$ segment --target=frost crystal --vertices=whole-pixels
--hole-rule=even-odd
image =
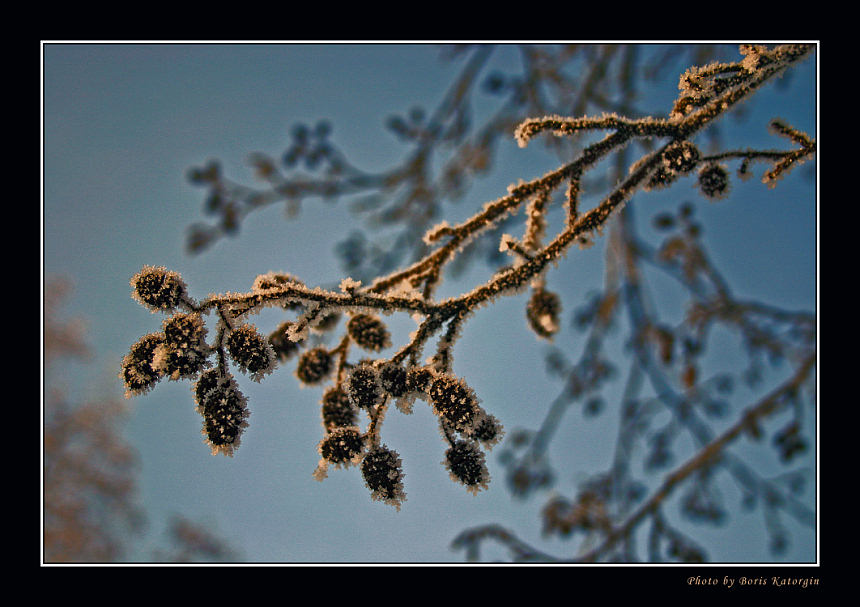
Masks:
[[[344,293],[348,293],[353,292],[358,289],[361,285],[361,281],[355,280],[349,277],[343,279],[340,283],[340,288]]]
[[[281,288],[289,284],[293,284],[303,286],[303,282],[297,278],[287,273],[279,272],[270,272],[256,277],[252,287],[256,291],[263,291]]]

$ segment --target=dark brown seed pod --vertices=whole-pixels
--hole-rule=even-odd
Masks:
[[[379,369],[379,379],[382,389],[388,394],[396,398],[400,397],[406,394],[407,390],[407,371],[402,367],[396,364],[390,362],[382,365]]]
[[[318,449],[322,458],[326,462],[342,466],[357,463],[358,457],[364,449],[364,438],[358,427],[352,427],[336,428],[319,443]]]
[[[157,348],[154,354],[153,364],[159,368],[165,375],[174,380],[193,377],[209,365],[208,358],[210,350],[205,340],[207,331],[204,323],[200,315],[196,313],[177,313],[164,321],[163,325],[164,343]]]
[[[367,314],[357,314],[350,319],[347,325],[348,333],[359,346],[369,351],[378,352],[390,346],[391,345],[390,334],[385,325],[380,319],[373,315]]]
[[[484,453],[473,442],[458,440],[446,451],[444,463],[448,470],[452,479],[464,485],[470,492],[475,493],[482,489],[486,489],[489,482],[489,474],[486,466]]]
[[[403,485],[403,473],[401,460],[397,452],[389,449],[383,445],[371,450],[365,455],[360,465],[362,476],[366,485],[371,491],[371,498],[394,506],[399,510],[406,497]]]
[[[556,293],[543,289],[535,289],[527,305],[526,316],[530,327],[540,337],[550,339],[559,329],[559,318],[561,311],[561,299]]]
[[[357,413],[347,394],[342,388],[335,386],[325,391],[322,398],[322,406],[321,410],[323,425],[326,431],[330,432],[339,427],[347,427],[356,425],[357,417]]]
[[[274,369],[276,362],[276,356],[268,340],[258,332],[255,326],[244,324],[233,329],[228,336],[226,342],[227,351],[242,371],[249,373],[254,380],[258,381]]]
[[[421,394],[427,391],[436,375],[434,371],[429,367],[411,367],[407,370],[406,383],[407,392]]]
[[[144,266],[140,272],[133,276],[130,282],[133,289],[132,296],[146,307],[154,311],[170,311],[178,307],[187,298],[186,286],[178,273],[170,271],[163,267]]]
[[[371,410],[384,400],[385,394],[381,385],[378,371],[370,362],[362,362],[355,366],[345,380],[345,390],[352,404],[359,409]]]
[[[703,195],[708,198],[714,200],[725,198],[729,189],[729,175],[727,170],[718,164],[711,163],[703,167],[698,176],[698,185]]]
[[[163,371],[153,364],[155,350],[164,344],[164,335],[160,333],[153,333],[144,336],[133,345],[123,359],[119,376],[122,380],[126,388],[126,396],[130,397],[146,393],[163,377]]]
[[[310,385],[315,385],[324,381],[333,370],[334,362],[330,353],[325,347],[319,346],[305,352],[300,356],[296,371],[297,378],[303,383]]]
[[[232,456],[239,445],[241,436],[247,425],[249,414],[246,398],[239,389],[234,379],[228,375],[221,377],[215,369],[201,376],[195,387],[195,395],[198,399],[197,411],[203,416],[203,434],[214,455],[221,454]]]
[[[290,339],[287,335],[288,330],[294,324],[290,320],[280,324],[276,330],[269,334],[268,339],[274,353],[279,360],[285,361],[291,358],[303,346],[302,341],[297,342]]]
[[[671,171],[680,174],[684,174],[688,173],[694,169],[700,160],[700,154],[698,149],[692,142],[684,140],[676,143],[667,148],[663,157],[664,165]]]
[[[428,393],[435,412],[439,415],[457,431],[470,432],[476,423],[480,421],[482,414],[477,398],[472,390],[461,380],[448,375],[442,375],[434,379],[430,386]]]

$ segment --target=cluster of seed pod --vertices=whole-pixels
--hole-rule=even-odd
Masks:
[[[475,393],[463,380],[429,365],[420,366],[400,364],[388,359],[364,359],[346,365],[343,374],[324,391],[321,401],[321,416],[325,435],[318,445],[320,461],[314,474],[317,479],[325,478],[330,467],[358,467],[372,498],[399,508],[406,498],[402,462],[398,453],[380,442],[379,429],[382,418],[391,404],[404,413],[410,413],[417,398],[426,401],[438,418],[441,431],[449,445],[443,463],[452,478],[474,493],[488,486],[489,478],[483,448],[490,448],[500,440],[503,433],[501,424],[482,408]],[[390,344],[390,334],[382,321],[373,314],[354,314],[347,324],[347,333],[350,340],[365,351],[378,353]],[[305,383],[317,385],[329,378],[336,366],[329,350],[319,346],[301,355],[296,374]],[[366,430],[360,429],[359,420],[364,415],[368,420]]]
[[[178,311],[179,307],[188,307],[190,301],[187,295],[185,285],[177,273],[161,268],[146,267],[132,278],[133,295],[140,303],[154,312],[174,313],[162,322],[163,331],[146,334],[133,345],[122,361],[120,376],[126,387],[126,396],[146,393],[165,376],[171,379],[192,378],[208,366],[210,350],[206,342],[206,328],[199,313]]]
[[[201,314],[209,308],[192,301],[180,276],[164,268],[146,267],[131,279],[133,297],[154,312],[172,314],[163,321],[163,331],[141,337],[124,358],[120,374],[129,396],[146,393],[163,378],[192,380],[196,409],[203,419],[202,435],[214,454],[234,455],[250,416],[247,401],[227,365],[228,359],[253,381],[260,381],[280,363],[296,358],[295,376],[304,386],[325,386],[320,403],[324,435],[317,446],[321,461],[313,476],[324,479],[329,467],[358,467],[372,498],[399,508],[405,499],[403,467],[399,454],[380,442],[381,419],[392,403],[401,412],[410,413],[416,400],[425,400],[435,413],[448,446],[443,463],[452,478],[474,493],[488,486],[489,478],[484,452],[499,441],[503,433],[501,424],[481,407],[479,399],[466,383],[439,364],[415,365],[392,359],[366,358],[350,363],[345,357],[351,343],[367,354],[377,355],[391,345],[391,333],[379,317],[370,311],[349,310],[345,336],[337,348],[308,341],[303,321],[319,333],[334,328],[342,315],[331,306],[324,309],[289,300],[282,307],[303,310],[299,320],[282,322],[270,335],[262,335],[255,326],[239,320],[252,309],[248,298],[217,308],[220,320],[214,344],[207,343],[207,330]],[[270,293],[287,285],[301,283],[288,274],[269,273],[256,278],[252,293]],[[556,311],[546,302],[531,307],[543,314]],[[361,428],[362,417],[368,422]]]
[[[163,379],[175,380],[186,379],[193,381],[193,395],[203,422],[202,435],[214,453],[232,455],[239,443],[249,415],[246,399],[219,353],[225,352],[242,372],[258,382],[275,368],[277,357],[269,341],[251,324],[225,324],[223,328],[223,349],[207,343],[207,328],[196,303],[188,296],[186,286],[179,275],[162,267],[146,266],[131,279],[133,297],[153,312],[171,314],[162,322],[162,331],[145,335],[134,344],[123,358],[120,374],[129,397],[146,393]],[[220,360],[213,366],[211,358],[217,353]]]

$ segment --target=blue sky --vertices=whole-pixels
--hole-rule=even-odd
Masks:
[[[309,203],[295,220],[286,220],[280,206],[250,215],[237,239],[225,239],[199,257],[184,251],[186,228],[200,219],[203,191],[186,182],[187,168],[218,158],[229,174],[252,182],[245,158],[256,150],[278,157],[288,144],[292,124],[328,119],[338,146],[367,170],[390,166],[405,149],[384,128],[385,117],[420,104],[429,109],[438,103],[460,64],[442,61],[436,45],[52,44],[44,46],[44,274],[70,276],[76,288],[65,310],[88,319],[96,364],[78,367],[67,380],[83,397],[123,393],[116,376],[122,356],[140,335],[159,329],[161,320],[131,300],[128,281],[144,265],[165,266],[182,274],[193,297],[248,289],[257,274],[278,270],[295,274],[311,285],[336,284],[344,276],[332,246],[354,227],[344,206]],[[448,548],[458,531],[477,524],[502,523],[527,540],[564,554],[566,543],[540,541],[539,510],[544,500],[514,501],[503,483],[501,466],[490,456],[491,488],[475,497],[450,481],[440,462],[445,452],[429,408],[417,406],[411,416],[388,413],[383,441],[400,452],[406,469],[408,498],[400,512],[370,499],[355,471],[333,471],[322,484],[312,478],[321,431],[318,408],[319,388],[299,388],[289,365],[258,385],[239,377],[251,409],[250,425],[234,458],[212,457],[203,442],[188,382],[162,382],[148,395],[135,399],[127,434],[141,457],[140,497],[151,518],[150,531],[134,556],[145,560],[172,512],[209,524],[252,562],[461,562],[464,555]],[[740,185],[730,204],[699,206],[717,262],[739,293],[793,309],[815,310],[816,216],[813,182],[792,174],[789,188],[769,190],[754,182]],[[534,426],[559,389],[544,374],[543,351],[521,324],[524,299],[511,297],[472,317],[455,351],[455,367],[507,427]],[[802,64],[785,93],[771,86],[751,107],[745,146],[779,147],[764,125],[774,113],[815,137],[815,62]],[[532,178],[553,167],[538,151],[517,149],[512,139],[495,160],[503,172],[469,194],[453,212],[469,215],[515,180]],[[606,464],[606,446],[597,427],[572,414],[565,429],[581,454],[579,470],[570,470],[569,481]],[[600,284],[599,247],[580,254],[585,262],[570,268],[576,298]],[[722,541],[716,530],[716,560],[768,559],[756,542]],[[809,560],[815,535],[801,530],[787,559]],[[759,513],[740,521],[741,537],[760,538]],[[655,201],[670,208],[695,195],[690,188]],[[451,287],[453,295],[486,276],[477,271]],[[677,74],[670,74],[661,93],[670,101],[677,93]],[[404,336],[412,321],[392,317],[392,328]],[[263,313],[254,322],[272,328],[275,317]]]

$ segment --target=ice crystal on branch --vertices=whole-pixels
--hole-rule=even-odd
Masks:
[[[289,284],[303,285],[302,281],[289,274],[280,272],[270,272],[265,274],[260,275],[255,278],[252,288],[259,291],[265,291],[280,288]]]

